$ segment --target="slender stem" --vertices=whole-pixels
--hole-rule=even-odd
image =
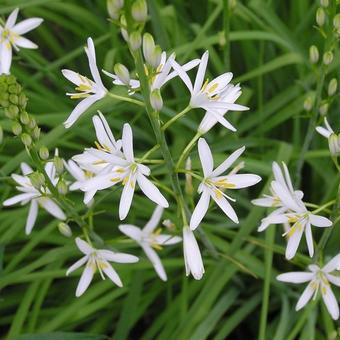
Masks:
[[[160,144],[157,144],[154,146],[149,150],[145,153],[139,161],[142,162],[147,159],[149,155],[151,155],[154,151],[158,150],[160,146],[158,145]]]
[[[224,62],[227,70],[231,69],[230,68],[230,40],[229,36],[230,26],[230,16],[231,12],[229,2],[231,1],[227,0],[223,0],[223,10],[224,16],[223,16],[224,36],[225,41],[224,48]]]
[[[187,158],[190,152],[199,138],[200,138],[202,134],[199,132],[196,133],[196,134],[186,147],[180,156],[180,157],[176,165],[176,169],[179,169],[184,160]]]
[[[191,108],[189,104],[188,106],[179,113],[177,114],[164,124],[161,128],[162,131],[164,131],[168,128],[175,122],[180,118],[186,114],[187,112],[191,110]]]
[[[323,210],[329,206],[332,205],[337,201],[334,200],[332,200],[319,207],[313,211],[311,212],[314,214],[315,214]]]
[[[115,99],[131,103],[141,106],[142,106],[146,105],[141,101],[131,98],[118,95],[114,94],[110,92],[107,92],[107,95]]]

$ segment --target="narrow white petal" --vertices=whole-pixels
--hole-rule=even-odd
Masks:
[[[330,282],[335,285],[335,286],[340,287],[340,278],[339,276],[335,276],[331,274],[327,274],[327,273],[325,274],[329,282]]]
[[[91,254],[94,250],[94,249],[90,244],[78,237],[75,240],[77,246],[80,251],[86,255],[87,255]]]
[[[130,174],[128,180],[124,186],[121,196],[120,200],[119,209],[119,216],[120,220],[121,220],[125,219],[129,211],[131,206],[135,188],[135,181],[136,183],[135,175]]]
[[[98,255],[105,259],[106,260],[111,262],[122,263],[134,263],[139,261],[139,258],[133,255],[128,254],[124,253],[119,253],[108,250],[102,249],[97,251]]]
[[[128,224],[123,224],[118,227],[120,231],[132,239],[138,242],[140,242],[142,238],[142,230],[136,226]]]
[[[235,223],[239,223],[238,217],[237,216],[234,210],[230,204],[224,196],[220,197],[221,196],[216,196],[216,194],[212,194],[211,196],[217,204],[228,217]]]
[[[275,193],[280,199],[285,206],[292,210],[296,212],[301,212],[301,208],[297,203],[288,188],[284,186],[280,183],[274,180],[271,184],[272,188]]]
[[[294,193],[294,190],[292,182],[290,176],[287,166],[284,162],[282,162],[283,170],[284,168],[284,173],[287,185],[291,193]]]
[[[203,55],[200,62],[196,77],[193,90],[193,93],[197,93],[201,90],[203,83],[207,66],[208,61],[209,57],[209,53],[207,50]]]
[[[216,120],[218,122],[223,126],[228,129],[234,132],[237,131],[235,127],[227,120],[224,117],[224,116],[213,110],[209,110],[208,109],[207,114],[212,116],[212,118]]]
[[[319,215],[309,214],[309,218],[310,222],[313,226],[320,227],[329,227],[332,225],[332,221],[325,217]]]
[[[71,82],[76,85],[79,86],[82,82],[81,76],[77,73],[71,70],[67,69],[62,69],[61,71],[64,77]]]
[[[257,175],[249,174],[233,174],[235,175],[231,175],[220,177],[222,178],[220,179],[225,178],[227,182],[233,184],[235,187],[229,189],[236,189],[245,188],[256,184],[261,181],[261,177]],[[213,179],[218,181],[219,177],[218,177],[217,177]]]
[[[109,147],[112,153],[115,149],[116,142],[109,126],[103,114],[98,111],[98,115],[96,115],[92,118],[96,133],[97,138],[99,142],[102,146]]]
[[[43,21],[43,19],[39,18],[30,18],[25,20],[15,25],[12,29],[12,31],[19,35],[22,35],[34,29],[40,25]]]
[[[302,283],[307,282],[312,280],[314,276],[314,273],[308,272],[288,272],[290,273],[286,273],[278,275],[276,278],[278,281],[294,283]]]
[[[0,44],[0,65],[1,73],[5,74],[9,74],[12,61],[12,48],[10,44],[6,42]]]
[[[9,29],[13,27],[14,26],[17,19],[18,14],[19,10],[19,8],[15,8],[17,9],[14,9],[8,17],[6,22],[4,27]]]
[[[182,241],[182,238],[178,236],[174,236],[165,234],[155,235],[154,238],[156,243],[163,246],[164,245],[171,245],[176,244]]]
[[[21,170],[23,174],[23,175],[27,175],[33,172],[32,168],[26,163],[22,162],[20,165]]]
[[[123,128],[122,139],[122,145],[125,158],[130,162],[134,162],[133,142],[133,135],[131,127],[128,123],[125,123]]]
[[[20,194],[8,199],[3,202],[3,206],[8,206],[13,205],[20,202],[24,201],[29,200],[37,196],[37,194],[35,193],[22,193],[24,194]]]
[[[300,222],[296,222],[293,226],[292,228],[295,228],[295,230],[288,239],[285,255],[288,260],[292,259],[295,255],[299,245],[304,229],[304,226],[298,227],[296,227],[296,223],[298,223]]]
[[[312,235],[311,226],[309,222],[307,222],[306,225],[305,230],[305,234],[307,246],[310,258],[311,257],[313,257],[314,253],[314,248],[313,239]]]
[[[173,68],[177,73],[178,75],[182,80],[191,93],[193,92],[193,87],[190,79],[188,75],[180,65],[174,60],[173,59],[171,63]]]
[[[169,204],[165,197],[163,196],[159,190],[148,178],[141,174],[138,174],[137,179],[138,184],[143,193],[151,200],[160,206],[164,208],[168,208]]]
[[[123,287],[122,281],[117,273],[113,268],[107,261],[103,261],[103,265],[102,269],[105,274],[110,278],[110,280],[114,283],[119,287]]]
[[[143,244],[142,247],[146,255],[152,264],[156,272],[161,279],[161,280],[166,281],[167,281],[167,276],[161,261],[158,255],[155,250],[153,250],[150,246]]]
[[[88,264],[85,268],[82,274],[76,290],[76,297],[78,297],[82,295],[86,290],[90,284],[92,280],[94,273],[92,268],[91,265]]]
[[[210,176],[213,170],[213,157],[210,148],[208,144],[204,138],[200,138],[198,142],[198,148],[200,160],[202,167],[205,178],[206,177]]]
[[[66,273],[66,276],[68,276],[68,275],[82,266],[87,262],[88,258],[88,256],[85,256],[83,257],[77,261],[71,266],[68,269]]]
[[[329,273],[335,270],[340,270],[340,254],[338,254],[334,257],[322,268],[323,272]]]
[[[211,176],[213,177],[218,176],[225,172],[240,156],[245,150],[245,146],[243,146],[235,151],[223,162],[212,172]]]
[[[59,206],[51,199],[46,197],[41,197],[40,199],[39,197],[39,202],[42,207],[53,216],[57,218],[57,219],[64,220],[66,219],[66,216]]]
[[[154,211],[149,221],[148,221],[143,229],[143,232],[146,233],[150,233],[158,226],[164,210],[164,208],[160,206],[157,206]]]
[[[266,218],[262,219],[270,224],[280,224],[288,222],[288,218],[285,214],[281,214],[277,213],[278,214],[272,214],[268,215]]]
[[[321,292],[323,300],[326,306],[328,311],[333,319],[336,320],[339,318],[339,309],[337,301],[332,290],[329,285],[327,285],[323,283],[321,283]]]
[[[38,45],[37,45],[28,39],[27,39],[23,37],[19,37],[15,40],[15,44],[20,47],[30,49],[34,49],[38,48]]]
[[[313,295],[315,290],[314,290],[313,286],[315,285],[314,281],[311,281],[307,286],[300,297],[297,303],[296,307],[296,311],[297,311],[304,307],[309,301]]]
[[[277,162],[273,162],[272,165],[272,169],[274,177],[275,180],[278,181],[281,185],[286,186],[286,182],[284,178],[283,173],[280,167]]]
[[[81,181],[85,179],[85,176],[83,170],[72,160],[67,161],[69,162],[64,162],[66,168],[69,173],[76,179]]]
[[[275,200],[271,197],[262,197],[264,198],[260,198],[252,200],[251,203],[257,206],[266,207],[270,207],[274,206],[275,202]]]
[[[329,138],[332,133],[328,130],[321,126],[317,126],[319,127],[316,127],[316,131],[323,136],[327,138]]]
[[[96,84],[100,86],[101,88],[105,89],[100,76],[96,63],[96,57],[94,44],[92,38],[88,38],[87,41],[87,48],[85,48],[85,51],[87,55],[89,63],[89,68],[90,66],[91,73]]]
[[[28,215],[27,217],[25,229],[26,234],[29,235],[31,232],[33,228],[37,217],[38,211],[38,203],[37,201],[33,199],[31,202]]]
[[[208,209],[210,200],[210,194],[208,190],[203,190],[201,196],[192,214],[190,221],[190,228],[191,230],[195,230],[198,226],[202,220],[206,213]]]

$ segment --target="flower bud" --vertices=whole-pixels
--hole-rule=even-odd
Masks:
[[[21,134],[22,132],[22,127],[19,123],[15,121],[16,122],[13,122],[12,126],[12,130],[13,134],[17,136]]]
[[[9,100],[12,104],[17,105],[18,105],[19,99],[18,95],[14,94],[10,94],[9,96]]]
[[[143,23],[146,21],[147,17],[147,5],[145,0],[136,0],[133,4],[131,9],[131,13],[134,20],[138,22]]]
[[[60,222],[58,225],[58,229],[61,234],[67,237],[71,237],[72,235],[72,231],[69,225],[63,222]]]
[[[68,191],[68,189],[67,185],[64,180],[60,179],[57,184],[57,189],[59,193],[59,194],[64,195],[66,195]]]
[[[160,46],[158,45],[156,45],[154,50],[149,61],[149,63],[152,67],[156,69],[159,65],[161,60],[162,50]]]
[[[11,119],[15,119],[18,115],[19,111],[19,108],[17,106],[13,105],[10,104],[6,109],[5,112],[6,116]]]
[[[328,51],[324,53],[323,58],[323,63],[326,65],[328,65],[332,63],[333,59],[333,53],[330,51]]]
[[[140,48],[141,46],[141,34],[137,31],[130,33],[129,42],[130,46],[133,51],[134,51]]]
[[[107,0],[107,9],[110,17],[113,19],[117,20],[119,17],[119,13],[120,9],[124,6],[124,0]]]
[[[19,105],[23,108],[25,108],[27,104],[27,98],[26,96],[22,91],[19,96]]]
[[[45,183],[45,178],[43,174],[36,171],[28,175],[29,178],[34,188],[40,190],[41,188]]]
[[[320,2],[321,6],[325,7],[325,8],[329,6],[329,0],[320,0]]]
[[[25,111],[21,113],[20,116],[20,120],[22,124],[26,125],[30,122],[30,118],[27,112]]]
[[[35,120],[31,115],[29,118],[29,121],[27,125],[28,125],[29,129],[34,129],[37,125]]]
[[[176,229],[176,227],[174,223],[169,219],[165,219],[164,221],[163,219],[162,225],[166,227],[167,229],[172,230],[172,231]]]
[[[159,111],[162,109],[163,105],[163,101],[161,96],[160,91],[159,89],[156,89],[152,91],[150,95],[150,103],[152,107],[155,111]]]
[[[325,116],[326,115],[328,111],[329,105],[328,103],[324,103],[320,105],[319,110],[320,114],[323,116]]]
[[[125,85],[129,85],[130,83],[130,77],[128,69],[122,64],[118,63],[114,65],[114,71],[118,77]]]
[[[36,140],[38,140],[40,138],[40,134],[41,130],[37,125],[33,130],[32,133],[32,137]]]
[[[193,195],[193,191],[192,176],[190,173],[186,173],[185,176],[186,181],[185,184],[185,191],[187,195],[191,196]],[[189,171],[193,170],[192,169],[192,164],[191,159],[192,158],[188,157],[185,164],[185,169]]]
[[[21,136],[22,143],[26,146],[28,147],[29,146],[32,144],[32,140],[31,136],[26,133],[23,133]]]
[[[309,50],[309,54],[310,62],[313,64],[317,63],[319,59],[319,53],[318,48],[314,45],[312,45]]]
[[[2,144],[4,135],[3,133],[3,129],[1,125],[0,126],[0,144]]]
[[[316,16],[316,21],[319,27],[323,26],[325,23],[326,15],[324,9],[320,7],[320,8],[317,9]]]
[[[143,36],[143,53],[145,60],[149,65],[152,58],[152,54],[153,54],[155,49],[155,45],[154,40],[151,34],[147,33],[146,32]]]
[[[328,95],[331,96],[332,96],[336,93],[337,89],[337,80],[338,79],[334,78],[329,82],[328,89]]]
[[[340,29],[340,13],[338,13],[338,15],[337,13],[333,19],[333,24],[335,29],[338,30]]]
[[[314,103],[314,96],[310,95],[305,99],[305,100],[303,105],[305,110],[308,112],[309,110],[310,112],[313,107]]]
[[[42,160],[47,160],[49,157],[49,152],[46,146],[41,146],[39,150],[39,155]]]
[[[125,41],[128,42],[129,38],[129,37],[128,33],[126,29],[127,25],[126,19],[124,15],[122,15],[120,19],[120,23],[122,27],[121,28],[121,33]]]
[[[64,168],[64,164],[63,160],[59,156],[55,156],[53,160],[54,165],[57,173],[60,174],[63,172]]]
[[[332,133],[329,137],[328,139],[329,147],[330,152],[332,156],[338,156],[336,155],[340,153],[340,134],[338,135],[337,135],[334,133]]]

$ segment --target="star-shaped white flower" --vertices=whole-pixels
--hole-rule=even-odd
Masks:
[[[214,170],[213,157],[209,146],[203,137],[198,140],[198,148],[200,160],[204,174],[204,178],[199,186],[198,191],[201,195],[200,199],[195,208],[190,221],[190,228],[193,230],[197,228],[207,211],[209,206],[210,198],[214,200],[222,210],[233,222],[238,223],[238,218],[234,210],[227,199],[234,200],[223,192],[226,189],[236,189],[245,188],[254,185],[262,179],[258,175],[248,174],[232,174],[221,176],[240,156],[244,151],[246,147],[241,147],[233,153],[221,164]]]
[[[25,163],[21,163],[21,168],[23,175],[12,174],[11,178],[19,185],[15,188],[22,193],[6,200],[3,203],[4,206],[10,206],[20,202],[23,205],[30,203],[29,211],[26,222],[25,230],[26,234],[30,234],[34,226],[37,217],[39,205],[56,218],[60,220],[65,220],[66,216],[59,206],[55,202],[50,195],[50,192],[46,186],[42,186],[38,189],[34,187],[29,176],[33,171],[30,166]],[[53,185],[57,185],[58,179],[55,174],[55,168],[53,162],[48,162],[45,167],[45,170]]]
[[[81,189],[84,191],[101,190],[111,187],[121,182],[124,185],[120,201],[119,210],[119,216],[121,220],[125,219],[130,209],[135,189],[136,183],[137,183],[144,194],[151,200],[157,204],[165,208],[169,206],[167,201],[156,186],[147,178],[150,174],[150,169],[146,166],[135,161],[133,147],[133,137],[132,130],[129,124],[125,123],[123,129],[122,138],[123,158],[111,155],[107,155],[103,152],[100,153],[100,157],[105,161],[112,164],[112,170],[107,172],[104,174],[97,174],[94,178],[89,180]]]
[[[86,266],[79,281],[76,291],[76,297],[81,296],[86,290],[90,284],[96,271],[98,270],[102,278],[105,279],[104,274],[114,283],[119,287],[123,286],[120,278],[109,262],[124,263],[134,263],[139,261],[138,257],[128,254],[122,253],[118,253],[105,249],[95,249],[88,243],[78,237],[75,240],[78,248],[85,256],[76,262],[67,270],[66,275],[68,275],[85,264],[86,262]]]
[[[311,298],[316,299],[318,292],[320,291],[323,300],[328,311],[333,319],[336,320],[339,318],[339,309],[336,298],[330,286],[331,283],[339,287],[340,285],[340,277],[336,276],[332,273],[336,270],[340,270],[340,253],[332,259],[322,268],[314,264],[307,267],[311,272],[291,272],[278,275],[276,279],[283,282],[296,283],[300,283],[309,282],[309,283],[300,297],[297,303],[296,308],[297,311],[304,307],[308,303]]]
[[[16,24],[17,17],[19,10],[17,7],[9,16],[3,28],[0,24],[0,74],[9,74],[12,60],[12,46],[17,52],[21,46],[21,48],[36,49],[38,46],[31,41],[23,37],[22,35],[34,29],[40,25],[44,20],[40,18],[32,18],[24,20],[21,22]]]
[[[192,83],[188,75],[183,68],[176,61],[172,60],[172,65],[189,90],[191,95],[189,106],[192,108],[203,108],[206,112],[206,120],[199,130],[203,132],[209,130],[217,121],[227,128],[233,131],[237,131],[224,117],[224,115],[228,110],[239,111],[249,110],[245,106],[234,103],[239,96],[240,95],[239,86],[233,87],[230,83],[233,75],[230,71],[221,75],[209,82],[208,80],[203,84],[208,61],[209,55],[207,50],[203,55],[200,62],[194,85]]]
[[[102,98],[106,95],[107,91],[102,82],[96,63],[96,57],[94,44],[92,39],[88,37],[87,43],[87,47],[85,47],[85,51],[88,59],[90,69],[93,79],[93,81],[71,70],[65,69],[62,70],[63,75],[70,81],[77,86],[75,90],[80,92],[72,93],[68,93],[66,94],[72,98],[70,99],[82,99],[74,109],[68,118],[64,123],[65,127],[67,128],[71,127],[84,112],[94,103]]]
[[[328,139],[329,147],[330,153],[331,151],[332,156],[335,156],[340,153],[340,134],[338,135],[335,133],[329,124],[326,117],[325,116],[324,121],[326,128],[319,126],[316,127],[316,131],[323,136]]]
[[[142,248],[150,261],[159,277],[164,281],[167,281],[167,276],[161,261],[157,253],[154,249],[159,250],[164,246],[171,245],[181,242],[182,238],[177,236],[174,236],[166,234],[160,234],[161,229],[155,230],[159,224],[163,212],[163,208],[158,205],[154,211],[152,216],[143,229],[133,225],[127,224],[118,226],[121,232],[122,232],[132,239],[136,241]]]
[[[193,232],[188,226],[183,226],[183,247],[184,257],[186,272],[186,276],[192,274],[195,280],[200,280],[203,276],[204,272],[205,272],[203,263],[201,253]]]

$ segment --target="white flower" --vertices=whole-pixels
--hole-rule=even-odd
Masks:
[[[84,112],[94,103],[102,98],[106,95],[107,91],[102,82],[96,63],[95,47],[91,38],[88,38],[87,43],[87,47],[85,47],[85,51],[87,56],[91,73],[94,81],[73,71],[67,69],[63,69],[62,72],[66,78],[77,86],[75,90],[80,92],[72,93],[68,93],[66,94],[72,98],[70,99],[82,99],[74,109],[68,118],[64,123],[65,127],[67,128],[71,127]]]
[[[223,192],[224,189],[238,189],[247,187],[257,184],[261,179],[259,176],[251,174],[232,174],[221,176],[240,156],[244,151],[246,147],[241,147],[233,153],[221,164],[214,170],[213,157],[210,149],[205,139],[200,138],[198,142],[198,148],[200,160],[204,175],[204,179],[200,184],[198,190],[201,196],[191,217],[190,223],[190,227],[192,230],[196,229],[208,210],[210,199],[211,197],[229,218],[236,223],[238,223],[238,218],[234,210],[227,199],[235,201]]]
[[[149,259],[158,275],[163,281],[167,281],[167,276],[163,266],[159,257],[154,249],[159,250],[164,246],[175,244],[182,241],[181,237],[164,234],[160,234],[161,229],[155,230],[158,225],[163,212],[163,207],[157,206],[153,213],[152,217],[147,223],[143,229],[141,229],[136,226],[128,224],[119,226],[120,231],[127,235],[129,237],[137,242],[143,249],[146,255]]]
[[[146,177],[150,175],[150,169],[146,166],[135,161],[133,147],[133,139],[132,130],[129,124],[125,123],[123,128],[122,141],[123,154],[124,158],[117,157],[111,154],[107,155],[104,151],[99,154],[105,162],[111,163],[112,167],[111,171],[105,170],[105,173],[96,174],[94,178],[89,180],[81,189],[84,191],[90,191],[94,189],[101,190],[111,187],[118,183],[122,183],[124,187],[121,196],[119,208],[119,216],[121,220],[125,219],[130,209],[135,189],[136,181],[143,193],[151,200],[157,204],[165,208],[169,206],[167,201],[154,184]]]
[[[303,194],[301,191],[295,191],[292,185],[287,167],[284,165],[285,178],[278,169],[274,164],[273,169],[276,180],[271,182],[271,189],[274,197],[268,197],[255,201],[256,205],[269,206],[279,206],[281,207],[262,220],[261,225],[258,230],[261,231],[265,230],[270,224],[278,224],[287,223],[292,224],[288,231],[283,234],[287,235],[288,241],[285,255],[287,259],[292,259],[295,255],[304,232],[305,234],[309,255],[312,257],[314,253],[314,248],[311,227],[312,225],[318,227],[329,227],[333,224],[330,220],[322,216],[313,214],[314,213],[308,211],[302,200]]]
[[[185,71],[176,61],[172,60],[172,65],[189,90],[191,95],[189,106],[192,108],[202,108],[206,110],[206,115],[200,126],[199,130],[206,133],[217,121],[227,128],[233,131],[237,131],[224,117],[224,115],[228,110],[239,111],[249,110],[247,107],[234,103],[241,93],[238,85],[234,86],[229,84],[233,76],[233,75],[230,71],[221,75],[209,82],[208,80],[203,84],[209,56],[208,50],[203,55],[200,62],[194,85]]]
[[[329,283],[331,283],[339,287],[340,285],[340,277],[333,275],[332,272],[336,270],[340,270],[340,253],[332,259],[322,268],[314,264],[307,267],[311,272],[291,272],[278,275],[276,279],[283,282],[298,283],[310,282],[307,286],[298,301],[296,307],[297,311],[304,307],[308,303],[311,298],[316,299],[319,290],[321,291],[321,295],[329,313],[334,320],[339,319],[339,309],[336,298],[333,293]]]
[[[326,117],[325,116],[324,121],[326,128],[319,126],[316,127],[316,131],[323,136],[328,139],[329,146],[329,150],[330,150],[332,156],[335,156],[340,153],[340,135],[337,135],[330,126],[328,122]]]
[[[38,189],[34,187],[29,176],[33,171],[27,163],[21,163],[21,168],[23,175],[12,174],[11,178],[19,185],[15,188],[22,193],[6,200],[3,203],[4,206],[10,206],[19,202],[23,205],[30,203],[29,213],[26,222],[25,230],[26,234],[30,234],[34,226],[37,217],[39,205],[56,218],[60,220],[65,220],[66,218],[65,214],[50,196],[50,191],[46,187],[42,186]],[[55,168],[52,162],[48,162],[45,167],[45,170],[53,185],[56,186],[58,179],[55,174]]]
[[[96,271],[97,268],[103,280],[105,279],[104,274],[114,283],[121,288],[123,285],[116,271],[112,267],[109,262],[124,263],[134,263],[139,261],[138,257],[129,254],[121,253],[116,253],[112,251],[104,249],[99,250],[94,248],[88,243],[78,237],[75,240],[78,248],[85,256],[76,262],[67,270],[66,275],[68,275],[86,263],[86,266],[82,274],[77,287],[76,292],[77,297],[81,296],[86,290],[91,282]]]
[[[36,49],[38,46],[31,41],[21,36],[34,29],[40,25],[44,20],[40,18],[32,18],[24,20],[22,22],[15,24],[19,10],[17,7],[9,16],[3,28],[0,24],[0,74],[9,74],[12,60],[12,47],[18,51],[19,47],[31,49]]]
[[[199,247],[196,240],[193,231],[187,226],[183,226],[183,247],[184,257],[186,272],[186,277],[191,273],[196,280],[200,280],[205,272],[203,263]]]

